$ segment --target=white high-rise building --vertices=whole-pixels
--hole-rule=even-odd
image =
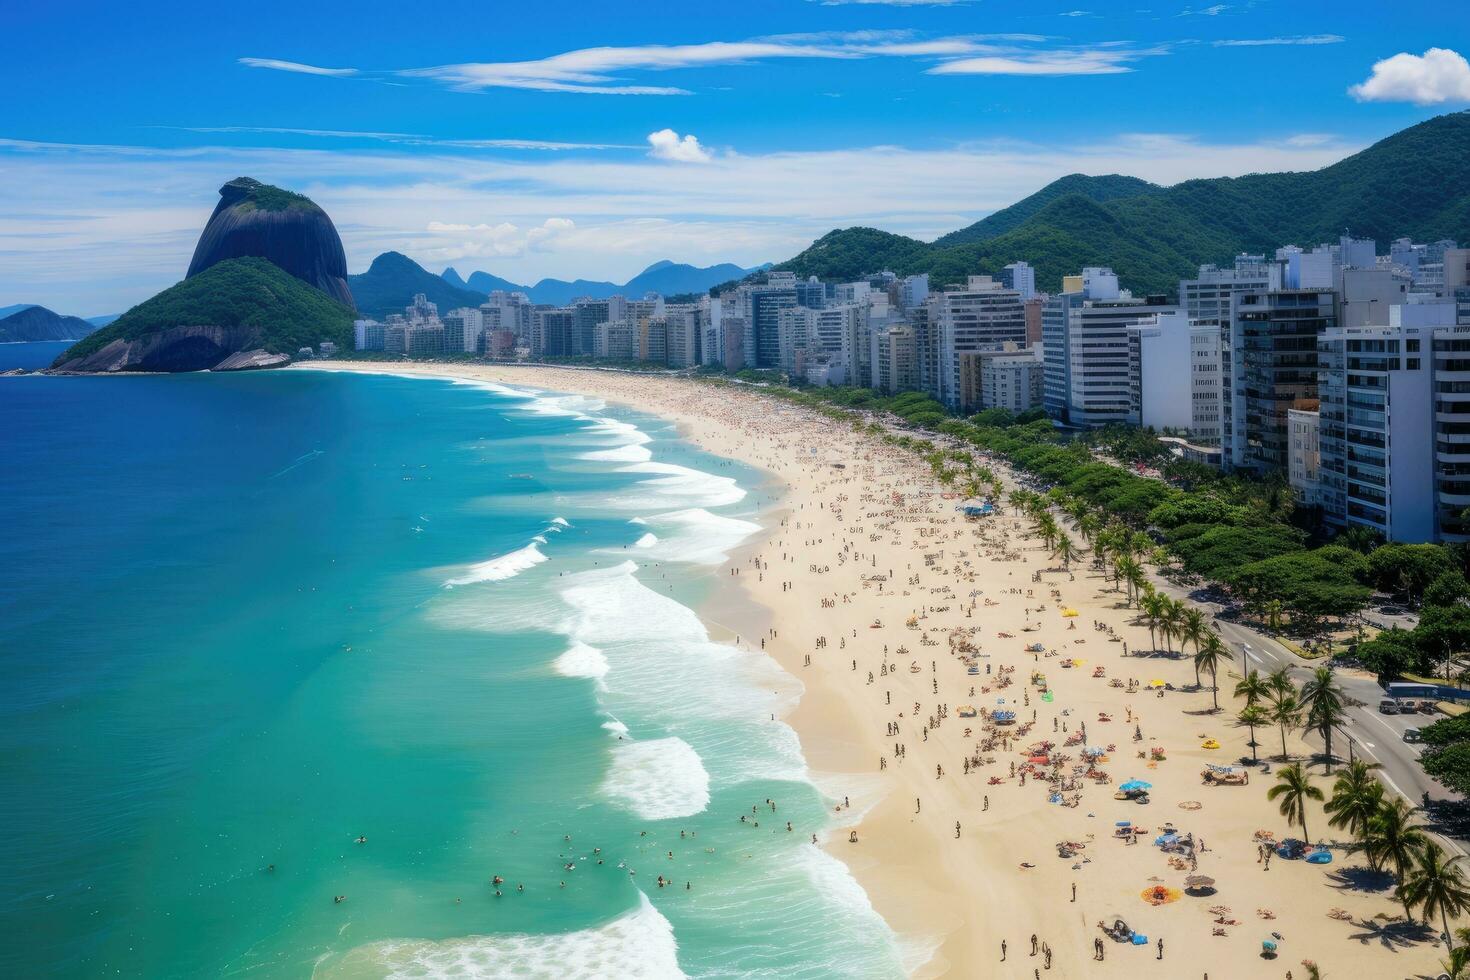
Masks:
[[[1194,420],[1192,373],[1193,352],[1188,318],[1180,312],[1170,312],[1132,323],[1125,328],[1129,347],[1129,379],[1131,410],[1129,421],[1157,431],[1167,430],[1192,432]]]
[[[1327,328],[1318,339],[1320,419],[1320,496],[1325,520],[1345,526],[1362,525],[1378,531],[1391,541],[1420,542],[1436,540],[1436,423],[1434,381],[1434,329],[1429,327],[1360,326]]]
[[[962,354],[996,350],[1008,341],[1023,347],[1026,339],[1024,307],[1019,293],[985,276],[970,276],[966,289],[946,291],[931,295],[929,302],[929,323],[937,333],[938,369],[937,399],[951,408],[957,408],[961,405],[960,376],[960,359]]]

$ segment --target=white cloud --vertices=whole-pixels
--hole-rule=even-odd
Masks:
[[[297,135],[311,137],[367,139],[406,145],[451,147],[456,148],[555,151],[638,149],[642,147],[628,144],[587,143],[508,138],[492,139],[443,139],[417,134],[387,132],[323,130],[282,127],[233,126],[199,127],[181,127],[168,126],[163,128],[203,134],[242,134]]]
[[[681,138],[674,130],[667,128],[648,134],[647,139],[650,146],[649,156],[662,160],[689,163],[706,163],[712,161],[712,155],[704,148],[693,134],[686,134]]]
[[[39,302],[65,312],[114,313],[180,279],[224,181],[245,174],[307,194],[327,209],[342,235],[352,271],[362,271],[379,252],[396,249],[430,266],[482,256],[489,271],[523,283],[548,276],[625,280],[656,259],[750,264],[789,257],[833,227],[868,225],[929,239],[1005,207],[1066,173],[1129,173],[1164,185],[1195,177],[1319,168],[1358,148],[1333,141],[1304,146],[1285,141],[1232,144],[1207,143],[1175,134],[1134,134],[1100,142],[1058,146],[1010,141],[967,144],[937,151],[881,147],[716,156],[700,166],[673,166],[638,155],[484,154],[455,149],[339,148],[196,147],[175,149],[0,142],[0,303]]]
[[[1244,47],[1296,45],[1309,46],[1334,44],[1343,42],[1345,38],[1335,34],[1315,34],[1317,35],[1283,36],[1254,39],[1229,39],[1212,41],[1214,47]]]
[[[1084,10],[1072,10],[1059,13],[1059,16],[1073,18],[1091,16],[1093,12]]]
[[[1404,101],[1425,105],[1453,102],[1470,102],[1470,66],[1465,57],[1453,50],[1431,47],[1422,56],[1400,53],[1375,63],[1370,77],[1363,83],[1349,87],[1349,93],[1361,101]]]
[[[1163,49],[1140,50],[1117,47],[1095,48],[967,58],[945,61],[928,69],[927,73],[937,75],[1009,75],[1054,76],[1116,74],[1134,71],[1129,63],[1144,57],[1163,53]]]
[[[434,259],[450,261],[467,257],[514,258],[535,250],[548,248],[555,239],[575,230],[575,222],[567,218],[551,217],[539,225],[523,229],[510,222],[502,222],[494,225],[453,223],[430,221],[425,230],[436,239],[449,238],[449,243],[437,245],[430,253]]]
[[[402,71],[403,76],[431,78],[467,91],[499,87],[596,94],[671,95],[690,94],[687,90],[675,87],[616,84],[615,72],[638,69],[657,70],[703,67],[775,58],[842,58],[855,56],[836,48],[765,41],[746,41],[664,46],[605,47],[576,50],[533,61],[501,63],[468,63]]]
[[[429,79],[462,91],[508,88],[552,92],[613,95],[691,95],[689,88],[636,83],[627,78],[628,73],[757,63],[774,59],[856,60],[877,57],[917,58],[937,62],[930,74],[1022,74],[1031,75],[1110,74],[1133,70],[1125,65],[1149,54],[1163,54],[1167,49],[1135,50],[1114,42],[1084,47],[1046,47],[1049,37],[1031,34],[964,35],[924,38],[905,30],[794,34],[730,42],[590,48],[570,51],[535,60],[515,62],[474,62],[374,73],[358,72],[354,69],[317,69],[288,62],[240,59],[255,66],[323,74],[356,73],[364,77]]]
[[[250,57],[243,57],[238,59],[238,63],[251,67],[322,76],[333,76],[338,77],[349,76],[357,74],[358,70],[354,68],[326,68],[282,60]]]

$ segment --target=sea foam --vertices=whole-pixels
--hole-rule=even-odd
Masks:
[[[474,936],[442,940],[389,940],[358,946],[338,958],[328,957],[312,973],[319,980],[370,977],[396,980],[479,977],[512,977],[551,980],[600,980],[609,976],[637,980],[666,980],[685,976],[678,965],[677,944],[671,924],[640,891],[638,908],[600,927],[552,935],[510,934],[498,936]]]
[[[512,577],[547,560],[546,556],[540,552],[537,542],[533,542],[520,549],[469,566],[464,575],[446,580],[445,587],[449,588],[489,581],[501,581]]]
[[[677,736],[646,741],[621,740],[614,746],[610,766],[602,786],[603,795],[643,819],[664,819],[690,816],[705,811],[710,801],[710,778],[700,757],[688,743]]]
[[[714,514],[703,508],[692,508],[649,516],[644,524],[659,532],[656,542],[647,546],[647,556],[652,559],[710,565],[717,565],[728,561],[730,551],[761,529],[760,525],[749,521]]]

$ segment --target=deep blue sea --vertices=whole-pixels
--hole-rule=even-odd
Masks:
[[[419,977],[423,976],[882,977],[901,973],[898,946],[844,866],[810,844],[830,813],[781,714],[801,686],[766,657],[711,640],[696,614],[731,549],[757,531],[772,500],[762,475],[683,444],[669,423],[576,397],[439,381],[292,371],[234,375],[0,379],[0,806],[0,977]],[[55,356],[0,345],[0,368]]]

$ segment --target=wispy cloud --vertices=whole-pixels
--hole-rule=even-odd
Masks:
[[[590,143],[507,138],[493,139],[446,139],[417,134],[386,132],[326,130],[283,127],[236,126],[197,127],[168,126],[159,128],[204,134],[248,134],[287,135],[339,139],[366,139],[405,145],[445,147],[471,149],[538,150],[544,151],[629,150],[642,148],[632,144]]]
[[[629,78],[629,73],[695,69],[718,66],[755,64],[778,59],[856,60],[885,57],[930,61],[929,74],[1095,75],[1127,72],[1130,63],[1146,56],[1165,53],[1166,48],[1136,49],[1114,42],[1084,46],[1054,45],[1046,35],[1006,34],[923,37],[907,30],[784,35],[730,42],[718,41],[680,45],[651,45],[578,49],[535,60],[512,62],[473,62],[373,73],[349,69],[324,69],[319,72],[351,72],[364,77],[429,79],[461,91],[476,92],[496,88],[603,95],[690,95],[692,90],[678,86],[645,84]],[[283,70],[296,71],[305,67],[282,61]],[[241,59],[265,67],[277,67],[260,59]]]
[[[1245,47],[1302,45],[1310,46],[1342,43],[1346,38],[1335,34],[1314,34],[1316,35],[1283,36],[1253,39],[1227,39],[1210,42],[1217,47]]]
[[[943,62],[928,69],[927,74],[944,75],[1007,75],[1052,76],[1118,74],[1133,71],[1131,63],[1145,57],[1167,53],[1165,48],[1137,49],[1106,46],[1100,47],[957,59]]]
[[[1421,56],[1408,53],[1400,53],[1375,63],[1368,79],[1349,88],[1349,94],[1361,101],[1383,101],[1410,102],[1420,105],[1439,104],[1449,102],[1470,102],[1470,63],[1459,53],[1451,49],[1430,48]]]
[[[1217,4],[1196,10],[1192,8],[1185,8],[1178,16],[1182,17],[1197,16],[1215,17],[1223,13],[1232,6],[1229,4]]]
[[[209,127],[169,126],[164,128],[202,134],[243,134],[296,135],[312,137],[366,139],[385,141],[411,140],[425,138],[414,134],[366,131],[350,131],[279,127],[245,126],[213,126]]]
[[[344,77],[358,74],[358,68],[328,68],[274,59],[250,57],[240,57],[238,63],[251,67],[320,76]]]

